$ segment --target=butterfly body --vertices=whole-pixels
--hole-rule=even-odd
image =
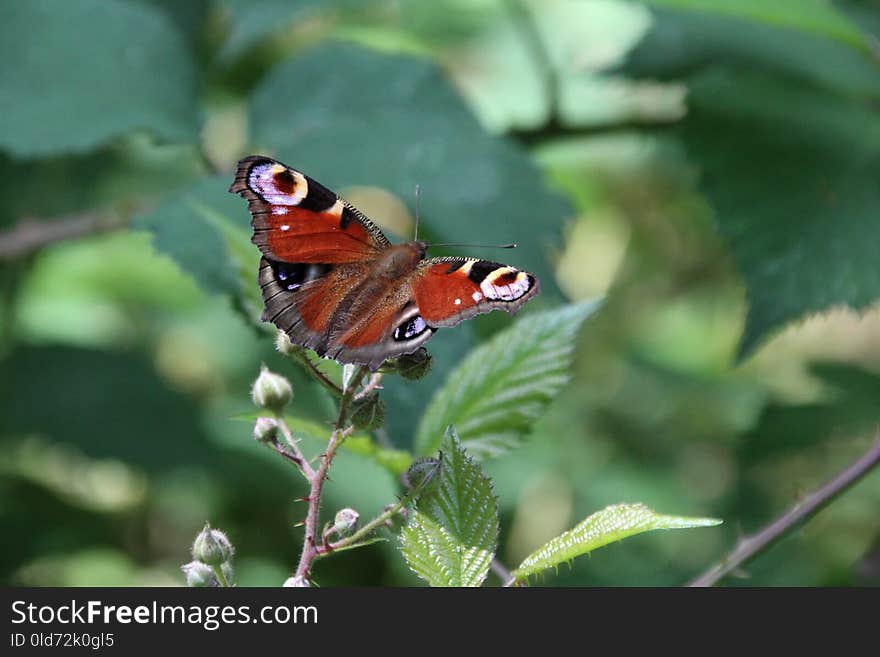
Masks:
[[[375,371],[385,360],[414,352],[428,340],[438,328],[452,326],[469,317],[495,309],[513,312],[540,290],[537,277],[500,263],[461,257],[426,258],[428,244],[418,241],[393,245],[365,215],[311,178],[268,157],[252,156],[241,160],[231,190],[248,200],[254,231],[252,240],[263,252],[258,276],[264,300],[263,320],[274,323],[296,343],[340,362],[365,364]]]

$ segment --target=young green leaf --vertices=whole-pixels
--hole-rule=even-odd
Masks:
[[[591,515],[575,527],[553,539],[527,557],[512,574],[516,581],[523,581],[529,576],[568,561],[578,556],[589,553],[598,548],[634,535],[654,530],[713,526],[721,524],[721,520],[709,518],[697,518],[663,515],[657,513],[642,504],[616,504],[608,507]]]
[[[454,430],[449,430],[443,443],[439,482],[431,486],[419,497],[406,525],[401,532],[401,549],[410,568],[432,586],[479,586],[487,575],[496,547],[499,526],[497,502],[492,490],[491,482],[482,471],[478,463],[466,454]]]
[[[427,455],[436,452],[445,427],[454,424],[468,452],[477,459],[492,456],[513,448],[567,381],[576,333],[582,322],[598,305],[592,302],[568,306],[526,317],[474,350],[449,376],[446,383],[435,395],[420,422],[415,443],[417,453]]]

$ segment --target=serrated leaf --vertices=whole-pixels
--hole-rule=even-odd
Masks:
[[[597,302],[572,305],[524,317],[486,343],[471,351],[464,361],[449,375],[445,384],[435,395],[421,419],[415,441],[416,453],[424,455],[435,453],[446,426],[455,425],[463,445],[473,457],[482,458],[496,455],[514,447],[569,379],[569,370],[577,332],[581,324],[597,307]]]
[[[146,130],[166,140],[195,141],[199,135],[196,72],[184,38],[164,12],[147,4],[110,0],[30,0],[26,2],[5,2],[0,5],[0,105],[3,109],[3,119],[0,123],[0,146],[21,158],[91,150],[115,137],[133,131]]]
[[[700,187],[712,204],[718,229],[730,245],[736,265],[745,280],[749,306],[745,329],[740,345],[740,356],[749,355],[770,332],[795,319],[843,305],[862,311],[880,299],[880,273],[877,256],[880,233],[877,211],[880,201],[880,115],[868,107],[797,82],[763,74],[721,70],[695,79],[691,87],[689,114],[681,129],[689,155],[701,170]]]
[[[714,526],[721,524],[721,520],[709,518],[696,518],[658,514],[642,504],[616,504],[608,507],[591,515],[575,527],[553,539],[527,557],[512,574],[516,581],[523,581],[529,576],[569,561],[576,557],[589,553],[596,549],[631,536],[650,531],[662,529],[675,529]]]
[[[432,586],[479,586],[485,579],[495,552],[499,528],[497,501],[493,493],[491,482],[482,471],[478,463],[467,455],[454,432],[449,430],[442,446],[442,461],[439,482],[419,497],[406,525],[401,532],[401,550],[410,568]]]

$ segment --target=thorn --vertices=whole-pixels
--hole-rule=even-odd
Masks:
[[[305,521],[303,521],[293,525],[294,529],[295,528],[303,527],[305,525]]]
[[[293,501],[298,503],[307,502],[305,503],[311,502],[311,497],[305,496],[307,497],[297,498],[296,497]]]

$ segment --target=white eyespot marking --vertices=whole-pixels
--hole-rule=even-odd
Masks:
[[[274,205],[297,206],[308,193],[308,183],[301,173],[290,170],[294,181],[293,192],[289,194],[281,192],[275,179],[275,175],[289,170],[278,164],[263,163],[255,166],[251,169],[248,181],[250,188],[257,192],[267,203]]]
[[[454,301],[455,306],[456,305],[460,305],[461,304],[461,300],[460,298],[456,298]]]
[[[289,213],[288,207],[284,206],[274,206],[272,209],[272,215],[285,215]]]
[[[426,322],[420,315],[417,314],[404,322],[394,330],[393,337],[396,341],[403,341],[412,339],[418,336],[428,329]]]
[[[483,297],[483,295],[479,292],[473,292],[472,297],[475,302],[479,302]]]
[[[280,230],[283,231],[287,231],[290,229],[290,225],[286,224],[284,224],[280,226]]]
[[[481,284],[481,288],[486,298],[492,300],[513,301],[523,296],[530,290],[531,286],[528,276],[525,272],[521,272],[511,267],[502,267],[491,273],[485,278]],[[496,285],[495,282],[503,278],[505,280],[504,284]],[[511,281],[509,276],[516,271],[516,275]]]

